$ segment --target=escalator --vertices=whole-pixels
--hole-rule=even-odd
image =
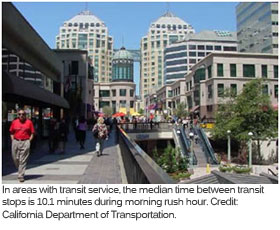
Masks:
[[[205,152],[205,158],[206,156],[207,163],[212,164],[219,164],[217,159],[214,153],[214,151],[209,140],[207,136],[202,128],[201,128],[196,127],[192,129],[197,136],[198,134],[200,146],[202,147],[204,154]]]
[[[178,128],[174,128],[173,130],[173,133],[175,138],[174,139],[176,146],[180,148],[181,152],[181,154],[185,157],[190,158],[191,154],[190,149],[191,151],[191,142],[189,138],[187,138],[185,131],[182,127]],[[196,165],[197,163],[197,161],[195,153],[194,152],[193,160],[193,164]]]

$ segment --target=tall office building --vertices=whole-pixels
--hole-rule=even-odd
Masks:
[[[261,53],[269,53],[278,54],[278,2],[244,2],[238,4],[236,8],[237,28],[238,51],[242,52]]]
[[[95,16],[89,11],[83,11],[64,23],[60,28],[59,35],[56,36],[56,49],[73,49],[88,50],[88,56],[91,58],[94,69],[94,78],[96,82],[110,82],[112,79],[112,66],[113,44],[113,39],[108,33],[108,29],[105,24],[105,23]]]
[[[232,52],[237,51],[237,40],[235,32],[221,31],[216,30],[212,31],[206,30],[196,34],[187,34],[183,41],[179,41],[167,46],[164,52],[164,64],[165,72],[164,76],[165,80],[165,84],[169,84],[181,79],[185,79],[185,74],[189,73],[192,66],[209,54],[213,52]]]
[[[149,29],[148,34],[141,39],[141,53],[140,76],[140,94],[142,98],[147,95],[153,92],[164,84],[164,48],[168,45],[174,42],[179,40],[183,40],[186,34],[193,33],[195,32],[191,25],[169,12],[167,12],[162,16],[155,21],[151,23]]]

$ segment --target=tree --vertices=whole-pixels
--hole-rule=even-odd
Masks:
[[[227,93],[225,95],[226,102],[220,105],[215,116],[216,122],[214,129],[212,130],[212,134],[215,139],[226,139],[227,135],[227,130],[231,130],[231,136],[239,142],[242,150],[242,148],[246,148],[246,144],[249,139],[248,133],[253,132],[253,139],[257,140],[258,146],[258,155],[261,156],[260,149],[260,141],[264,139],[277,137],[278,131],[278,114],[272,107],[269,96],[264,93],[263,92],[264,79],[254,79],[247,83],[239,95],[235,97],[231,94]]]
[[[141,107],[138,112],[139,112],[139,114],[143,115],[144,113],[144,111]]]
[[[103,110],[102,110],[105,116],[108,117],[112,116],[113,112],[112,108],[108,106],[103,107]]]
[[[186,111],[186,107],[185,103],[179,103],[177,106],[177,107],[174,112],[174,116],[175,115],[180,118],[188,116],[188,112]]]

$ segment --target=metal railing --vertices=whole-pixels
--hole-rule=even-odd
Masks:
[[[207,162],[213,164],[218,164],[218,160],[217,160],[210,142],[203,129],[201,128],[196,128],[198,127],[194,128],[195,131],[199,136],[202,142],[203,146],[205,150],[205,153],[207,153],[209,157],[210,158],[206,160],[208,161],[210,160],[210,162]]]
[[[166,173],[163,169],[154,162],[152,158],[139,147],[126,133],[120,126],[117,129],[119,144],[121,151],[123,161],[128,183],[133,184],[171,184],[176,182]]]
[[[190,158],[191,144],[191,140],[188,138],[187,137],[184,127],[180,127],[180,131],[181,131],[182,138],[186,146],[186,147],[189,151],[188,150],[188,155]],[[196,165],[197,165],[197,158],[195,152],[193,152],[193,164]]]
[[[151,122],[146,122],[140,123],[142,122],[137,123],[127,122],[125,123],[120,123],[119,125],[125,132],[130,133],[132,132],[137,133],[151,132],[164,131],[171,131],[173,126],[173,124],[172,123],[164,122],[155,122],[149,123]]]

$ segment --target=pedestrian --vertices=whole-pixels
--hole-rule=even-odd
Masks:
[[[199,144],[198,143],[199,138],[197,134],[194,135],[195,143],[195,144]]]
[[[65,147],[67,140],[68,132],[68,128],[66,124],[65,119],[62,119],[59,125],[59,144],[60,154],[64,154],[65,152]]]
[[[183,124],[183,129],[185,130],[187,126],[188,129],[188,122],[187,117],[185,117],[182,122]]]
[[[97,140],[96,147],[97,155],[98,157],[102,155],[104,142],[105,138],[107,141],[108,137],[108,131],[106,125],[104,124],[104,120],[101,116],[100,118],[98,118],[97,124],[94,126],[92,131],[94,136]]]
[[[56,141],[57,129],[56,131],[57,126],[57,122],[55,118],[51,118],[50,120],[49,127],[49,132],[48,136],[49,134],[48,141],[49,149],[49,153],[54,153],[56,145]]]
[[[79,120],[78,129],[79,137],[80,149],[84,149],[85,148],[84,145],[86,137],[87,123],[84,116],[81,116]]]
[[[137,129],[137,119],[134,115],[132,118],[133,128],[136,129]]]
[[[26,112],[22,109],[21,108],[18,112],[18,118],[13,121],[10,127],[10,135],[12,142],[12,157],[16,167],[18,168],[18,178],[19,182],[24,182],[24,178],[28,157],[29,159],[30,151],[30,144],[34,136],[35,130],[32,121],[26,118]]]
[[[78,127],[79,121],[75,116],[72,120],[72,125],[75,135],[76,142],[79,142],[79,134]]]

